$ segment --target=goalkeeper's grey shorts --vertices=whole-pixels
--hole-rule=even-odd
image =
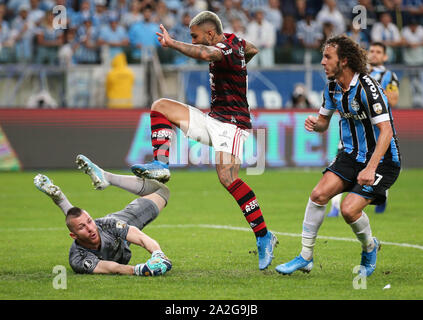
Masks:
[[[112,218],[123,221],[130,225],[134,226],[141,230],[149,223],[155,219],[159,215],[159,210],[156,204],[152,201],[148,199],[142,198],[137,198],[127,205],[123,210],[110,214],[105,217]]]

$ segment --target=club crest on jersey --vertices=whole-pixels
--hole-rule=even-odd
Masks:
[[[381,103],[377,103],[373,105],[373,110],[374,110],[376,114],[381,114],[383,109]]]
[[[356,99],[354,98],[351,102],[351,108],[355,111],[357,112],[360,108],[360,106]]]

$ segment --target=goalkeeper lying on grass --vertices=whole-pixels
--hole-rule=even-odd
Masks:
[[[94,220],[86,211],[72,205],[58,186],[54,185],[46,175],[38,174],[34,179],[34,184],[41,191],[49,196],[58,207],[62,210],[66,217],[66,224],[74,241],[70,249],[69,262],[72,268],[76,273],[119,274],[146,276],[155,276],[162,275],[171,269],[171,261],[165,256],[157,242],[141,231],[146,225],[156,218],[161,210],[166,206],[169,196],[169,189],[163,184],[154,180],[143,179],[133,176],[117,175],[104,171],[82,154],[75,158],[79,169],[83,170],[90,176],[94,186],[98,190],[102,190],[111,185],[118,187],[140,196],[129,204],[122,210]],[[128,264],[131,257],[131,252],[129,247],[131,243],[143,247],[153,255],[147,262],[133,266]]]

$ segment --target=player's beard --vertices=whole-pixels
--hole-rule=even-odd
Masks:
[[[343,73],[343,69],[340,63],[340,62],[339,60],[333,72],[333,75],[328,77],[329,80],[334,80],[338,78],[339,78],[339,76]]]

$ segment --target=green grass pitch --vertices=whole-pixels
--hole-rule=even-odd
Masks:
[[[29,299],[84,299],[236,300],[333,299],[423,299],[423,234],[420,229],[423,225],[423,170],[403,170],[397,182],[390,190],[388,208],[384,214],[375,214],[372,205],[367,210],[373,232],[383,243],[375,272],[365,283],[356,281],[357,274],[353,273],[354,267],[359,264],[361,248],[350,228],[341,218],[326,218],[320,230],[315,250],[315,264],[311,274],[295,273],[290,276],[279,275],[274,269],[277,264],[288,261],[299,253],[301,245],[300,235],[305,206],[310,192],[321,176],[320,170],[267,170],[263,175],[247,176],[244,170],[240,175],[254,190],[263,212],[268,228],[276,232],[280,242],[275,251],[275,259],[267,271],[259,271],[255,239],[235,201],[220,185],[214,171],[174,171],[168,186],[171,190],[170,202],[156,220],[142,230],[158,241],[164,251],[173,260],[173,269],[163,277],[152,278],[112,275],[75,275],[68,264],[68,252],[72,241],[64,224],[64,216],[51,200],[33,187],[33,178],[37,172],[0,173],[0,300]],[[73,204],[86,209],[95,219],[123,208],[135,196],[114,187],[101,191],[93,190],[88,176],[76,170],[44,172],[63,190]],[[64,266],[66,270],[66,289],[55,289],[53,284],[56,275],[53,271],[54,266]],[[149,256],[144,249],[132,246],[132,264],[144,262]]]

